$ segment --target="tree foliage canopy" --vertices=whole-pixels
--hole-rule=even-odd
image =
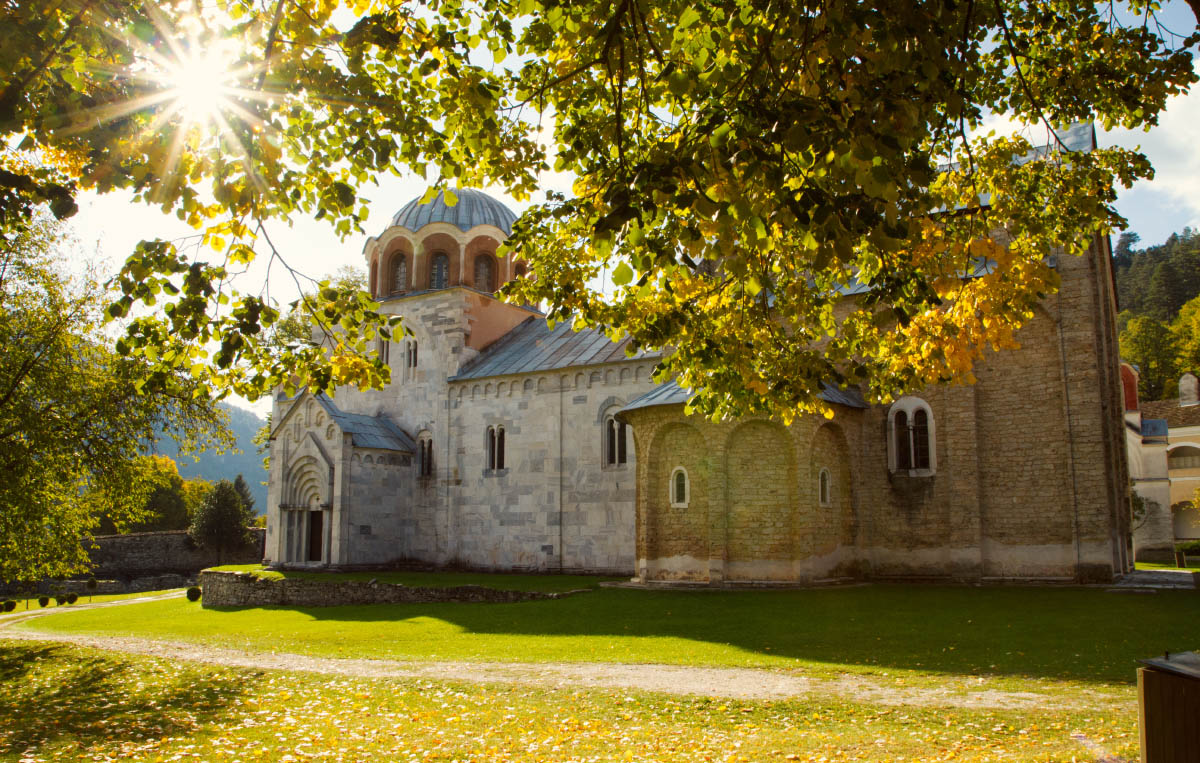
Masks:
[[[697,391],[696,407],[710,415],[812,410],[822,381],[859,383],[873,400],[939,380],[969,380],[973,361],[988,347],[1007,347],[1036,299],[1056,286],[1048,254],[1080,254],[1091,236],[1118,226],[1114,188],[1152,173],[1143,155],[1124,149],[1033,154],[1029,140],[971,135],[989,112],[1057,129],[1081,119],[1133,128],[1154,125],[1168,98],[1195,82],[1191,51],[1199,36],[1176,37],[1156,23],[1152,3],[965,2],[781,3],[770,0],[559,2],[544,0],[436,0],[406,3],[220,0],[197,19],[193,2],[79,2],[3,5],[0,58],[13,75],[0,96],[0,124],[59,170],[0,177],[5,225],[45,199],[67,215],[73,188],[127,189],[202,229],[196,242],[219,253],[209,262],[166,242],[146,242],[125,264],[113,317],[135,316],[139,303],[162,309],[133,319],[121,349],[154,365],[156,384],[185,367],[211,385],[254,396],[277,384],[380,383],[383,368],[366,357],[385,320],[363,293],[323,284],[310,311],[332,328],[329,348],[274,348],[264,330],[280,313],[261,297],[230,291],[229,275],[268,244],[266,220],[323,217],[343,236],[359,231],[367,210],[356,189],[389,172],[412,172],[439,185],[496,186],[525,199],[548,167],[576,176],[572,195],[550,196],[523,214],[510,241],[537,275],[510,288],[514,300],[548,304],[551,316],[630,335],[636,347],[669,349],[660,371]],[[210,115],[198,119],[177,84],[205,50],[233,63]],[[961,278],[985,257],[996,264],[983,278]],[[594,286],[600,273],[611,272],[615,296]]]
[[[37,216],[0,244],[0,403],[0,538],[0,580],[30,580],[82,571],[87,563],[86,546],[89,534],[104,517],[119,527],[146,518],[146,500],[157,478],[138,456],[143,446],[162,428],[186,443],[221,438],[220,419],[206,398],[190,395],[189,380],[176,378],[172,386],[181,396],[137,391],[148,370],[142,362],[116,355],[99,326],[106,293],[92,278],[69,278],[60,262],[64,234],[60,224]]]

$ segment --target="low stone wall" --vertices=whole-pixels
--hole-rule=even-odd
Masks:
[[[448,602],[503,603],[560,598],[583,590],[554,593],[502,590],[473,585],[442,588],[411,587],[399,584],[359,581],[332,581],[258,578],[251,573],[204,570],[199,577],[199,584],[203,591],[202,604],[206,607],[252,607],[272,605],[310,606],[330,606],[368,604]]]
[[[202,569],[220,564],[247,564],[262,561],[265,541],[265,528],[251,528],[254,540],[247,548],[222,554],[219,560],[216,551],[198,548],[189,538],[186,531],[167,531],[95,536],[96,547],[89,552],[94,574],[97,578],[131,578],[170,573],[193,576]]]

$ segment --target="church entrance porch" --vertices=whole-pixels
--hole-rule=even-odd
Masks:
[[[325,510],[291,509],[281,508],[280,512],[285,536],[282,562],[286,564],[328,564],[328,537]]]

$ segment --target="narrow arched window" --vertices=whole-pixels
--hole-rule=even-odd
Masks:
[[[419,442],[419,469],[421,477],[430,477],[433,473],[433,451],[431,438],[426,437]]]
[[[496,431],[494,427],[488,427],[486,431],[486,452],[485,469],[494,469],[496,461]]]
[[[823,468],[819,471],[818,480],[818,493],[819,505],[823,507],[827,507],[832,505],[832,481],[831,474],[828,468]]]
[[[905,470],[913,468],[912,461],[911,444],[907,412],[899,411],[895,414],[894,421],[896,468]]]
[[[918,409],[914,412],[911,435],[912,445],[912,460],[914,469],[929,469],[929,440],[928,413],[923,409]]]
[[[503,427],[498,427],[496,431],[496,459],[494,469],[505,469],[505,431]]]
[[[624,422],[618,421],[616,429],[617,437],[617,464],[623,464],[627,463],[627,426]]]
[[[432,259],[430,271],[430,279],[429,288],[434,289],[440,289],[448,287],[449,260],[448,255],[443,252],[436,252]]]
[[[690,485],[688,476],[686,470],[682,467],[676,467],[673,471],[668,489],[670,494],[670,503],[673,508],[687,508],[690,500]]]
[[[390,341],[386,339],[380,338],[377,345],[377,354],[380,360],[383,365],[388,365],[390,360]]]
[[[614,466],[617,462],[617,431],[616,420],[612,417],[608,417],[606,429],[606,464]]]
[[[391,290],[393,294],[407,290],[407,260],[404,254],[398,253],[393,256],[392,267]]]
[[[494,266],[492,258],[489,254],[481,254],[476,256],[475,260],[474,283],[476,289],[483,291],[494,291],[495,287],[494,282]]]
[[[418,353],[418,345],[416,340],[409,340],[406,344],[406,367],[410,369],[417,367]]]

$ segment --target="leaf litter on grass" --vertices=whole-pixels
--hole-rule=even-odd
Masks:
[[[607,690],[553,690],[520,686],[466,685],[442,681],[362,679],[220,668],[52,645],[2,642],[0,662],[0,759],[35,762],[57,760],[397,761],[652,761],[1051,760],[1089,759],[1089,754],[1070,734],[1084,734],[1093,743],[1122,756],[1136,753],[1136,714],[1113,712],[971,710],[967,708],[890,707],[830,698],[795,701],[744,701]]]

